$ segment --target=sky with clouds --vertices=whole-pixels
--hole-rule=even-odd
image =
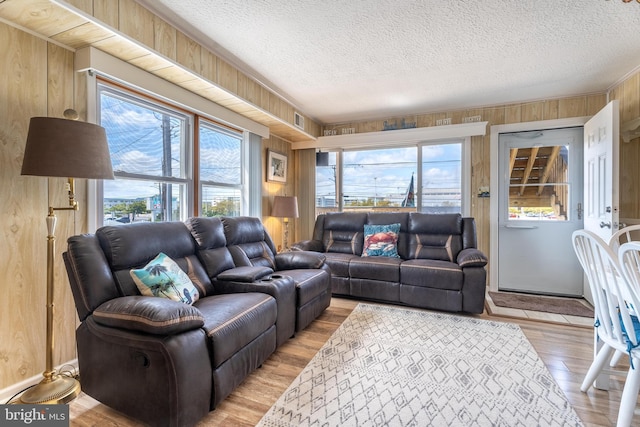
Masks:
[[[114,171],[161,178],[163,174],[164,149],[170,150],[171,166],[163,175],[178,178],[183,177],[186,160],[182,141],[187,132],[188,118],[178,112],[142,105],[132,98],[128,98],[104,89],[101,96],[100,122],[107,132]],[[399,204],[405,197],[413,175],[417,187],[417,146],[400,148],[350,151],[343,151],[343,190],[346,200],[386,199]],[[241,154],[242,136],[227,130],[204,124],[200,127],[201,149],[201,180],[234,185],[241,184]],[[422,177],[426,188],[461,188],[461,144],[443,144],[422,146],[423,166]],[[151,197],[159,193],[159,182],[127,179],[104,182],[104,198],[130,199]],[[335,153],[330,153],[330,166],[317,168],[317,197],[335,198]],[[163,141],[163,132],[168,124],[171,146],[165,147]],[[175,185],[174,195],[179,196],[179,185]]]

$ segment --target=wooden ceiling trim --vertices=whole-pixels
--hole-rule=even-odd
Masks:
[[[71,30],[84,24],[86,20],[48,1],[24,0],[19,1],[6,1],[0,4],[0,16],[12,22],[34,31],[47,38],[52,38],[54,35]]]
[[[21,0],[0,3],[0,17],[8,22],[39,34],[55,43],[74,49],[92,46],[122,60],[161,77],[170,82],[193,92],[270,128],[270,132],[292,143],[316,140],[321,127],[305,115],[305,131],[293,125],[293,106],[260,85],[261,100],[260,105],[245,100],[238,94],[239,82],[252,79],[241,79],[239,70],[212,54],[206,55],[204,46],[194,46],[192,40],[180,40],[181,44],[187,45],[199,58],[180,58],[181,64],[168,59],[152,48],[156,40],[148,30],[154,27],[155,15],[146,10],[142,11],[136,8],[136,15],[144,16],[144,28],[137,27],[121,8],[117,8],[118,17],[113,16],[114,10],[105,10],[105,5],[101,3],[102,7],[90,7],[75,0]],[[116,28],[99,20],[98,16],[103,16],[109,12],[109,22],[118,23]],[[210,79],[202,75],[204,70],[213,71],[216,79]],[[127,8],[136,2],[126,0],[119,3]],[[257,88],[253,84],[252,99],[257,99]],[[199,69],[191,70],[184,63],[189,63]],[[209,57],[215,61],[203,61],[201,56]],[[124,34],[128,28],[133,34]],[[242,87],[247,88],[246,81]]]
[[[82,24],[67,31],[53,35],[51,39],[55,40],[67,46],[77,49],[87,46],[110,37],[114,34],[100,27],[88,22]]]

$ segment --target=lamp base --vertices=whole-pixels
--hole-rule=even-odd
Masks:
[[[74,378],[60,375],[53,373],[44,373],[45,378],[38,384],[25,392],[20,398],[20,402],[24,404],[65,404],[77,397],[81,389],[79,381]]]

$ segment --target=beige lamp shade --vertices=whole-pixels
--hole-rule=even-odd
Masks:
[[[105,128],[97,125],[81,121],[47,117],[32,117],[30,122],[21,174],[26,175],[57,177],[99,179],[114,179]]]
[[[293,196],[275,196],[274,201],[272,212],[272,216],[276,217],[291,218],[296,218],[299,216],[298,211],[297,197]]]

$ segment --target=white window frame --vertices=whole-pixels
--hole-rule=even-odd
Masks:
[[[416,210],[420,211],[422,204],[422,185],[423,181],[422,172],[422,148],[425,146],[451,144],[461,144],[461,215],[466,216],[471,215],[471,136],[461,138],[452,138],[441,140],[433,140],[416,144],[406,144],[392,143],[388,146],[377,144],[369,146],[363,145],[352,148],[351,147],[338,150],[335,149],[323,150],[336,153],[336,176],[337,186],[339,194],[336,194],[337,209],[340,213],[344,210],[343,190],[343,153],[349,151],[357,151],[380,150],[394,148],[412,147],[416,148],[416,179],[415,184]],[[314,206],[317,198],[316,195],[314,195]]]
[[[97,75],[166,102],[215,122],[241,130],[244,136],[243,156],[244,190],[242,194],[242,215],[259,216],[262,210],[260,170],[254,172],[253,165],[260,163],[255,154],[261,149],[258,139],[270,137],[269,128],[246,117],[225,108],[196,94],[112,56],[93,47],[87,47],[76,51],[74,64],[76,72],[82,73],[86,83],[87,105],[87,122],[96,123],[98,102],[97,95]],[[103,194],[101,181],[88,180],[88,200],[87,214],[88,232],[94,232],[102,223],[102,206]]]
[[[164,104],[152,97],[141,97],[127,88],[119,87],[106,80],[96,81],[97,91],[96,104],[99,111],[100,95],[100,86],[104,87],[106,92],[111,94],[115,97],[119,97],[133,104],[150,105],[159,110],[164,111],[184,119],[183,140],[180,147],[181,152],[180,177],[144,175],[128,172],[113,172],[116,178],[146,181],[155,181],[167,184],[185,185],[185,196],[180,201],[180,210],[182,218],[171,218],[171,220],[182,220],[194,215],[193,202],[195,192],[193,168],[194,126],[195,115]],[[100,181],[99,185],[102,191],[105,183]],[[96,220],[100,225],[100,216]],[[101,201],[98,199],[96,209]]]
[[[202,190],[203,184],[212,187],[236,189],[240,190],[240,215],[248,215],[249,210],[248,205],[249,195],[248,184],[250,184],[250,170],[248,160],[249,139],[248,132],[243,132],[233,129],[227,129],[223,126],[211,120],[205,118],[206,126],[212,128],[218,129],[223,133],[230,135],[239,137],[241,146],[241,153],[240,166],[241,170],[240,177],[240,184],[229,184],[210,181],[201,179],[201,170],[199,174],[200,177],[197,190],[199,193],[199,201],[198,209],[201,210],[203,199]],[[199,126],[202,126],[202,120],[199,120]],[[196,166],[201,168],[201,163]],[[197,157],[200,158],[200,152]]]

